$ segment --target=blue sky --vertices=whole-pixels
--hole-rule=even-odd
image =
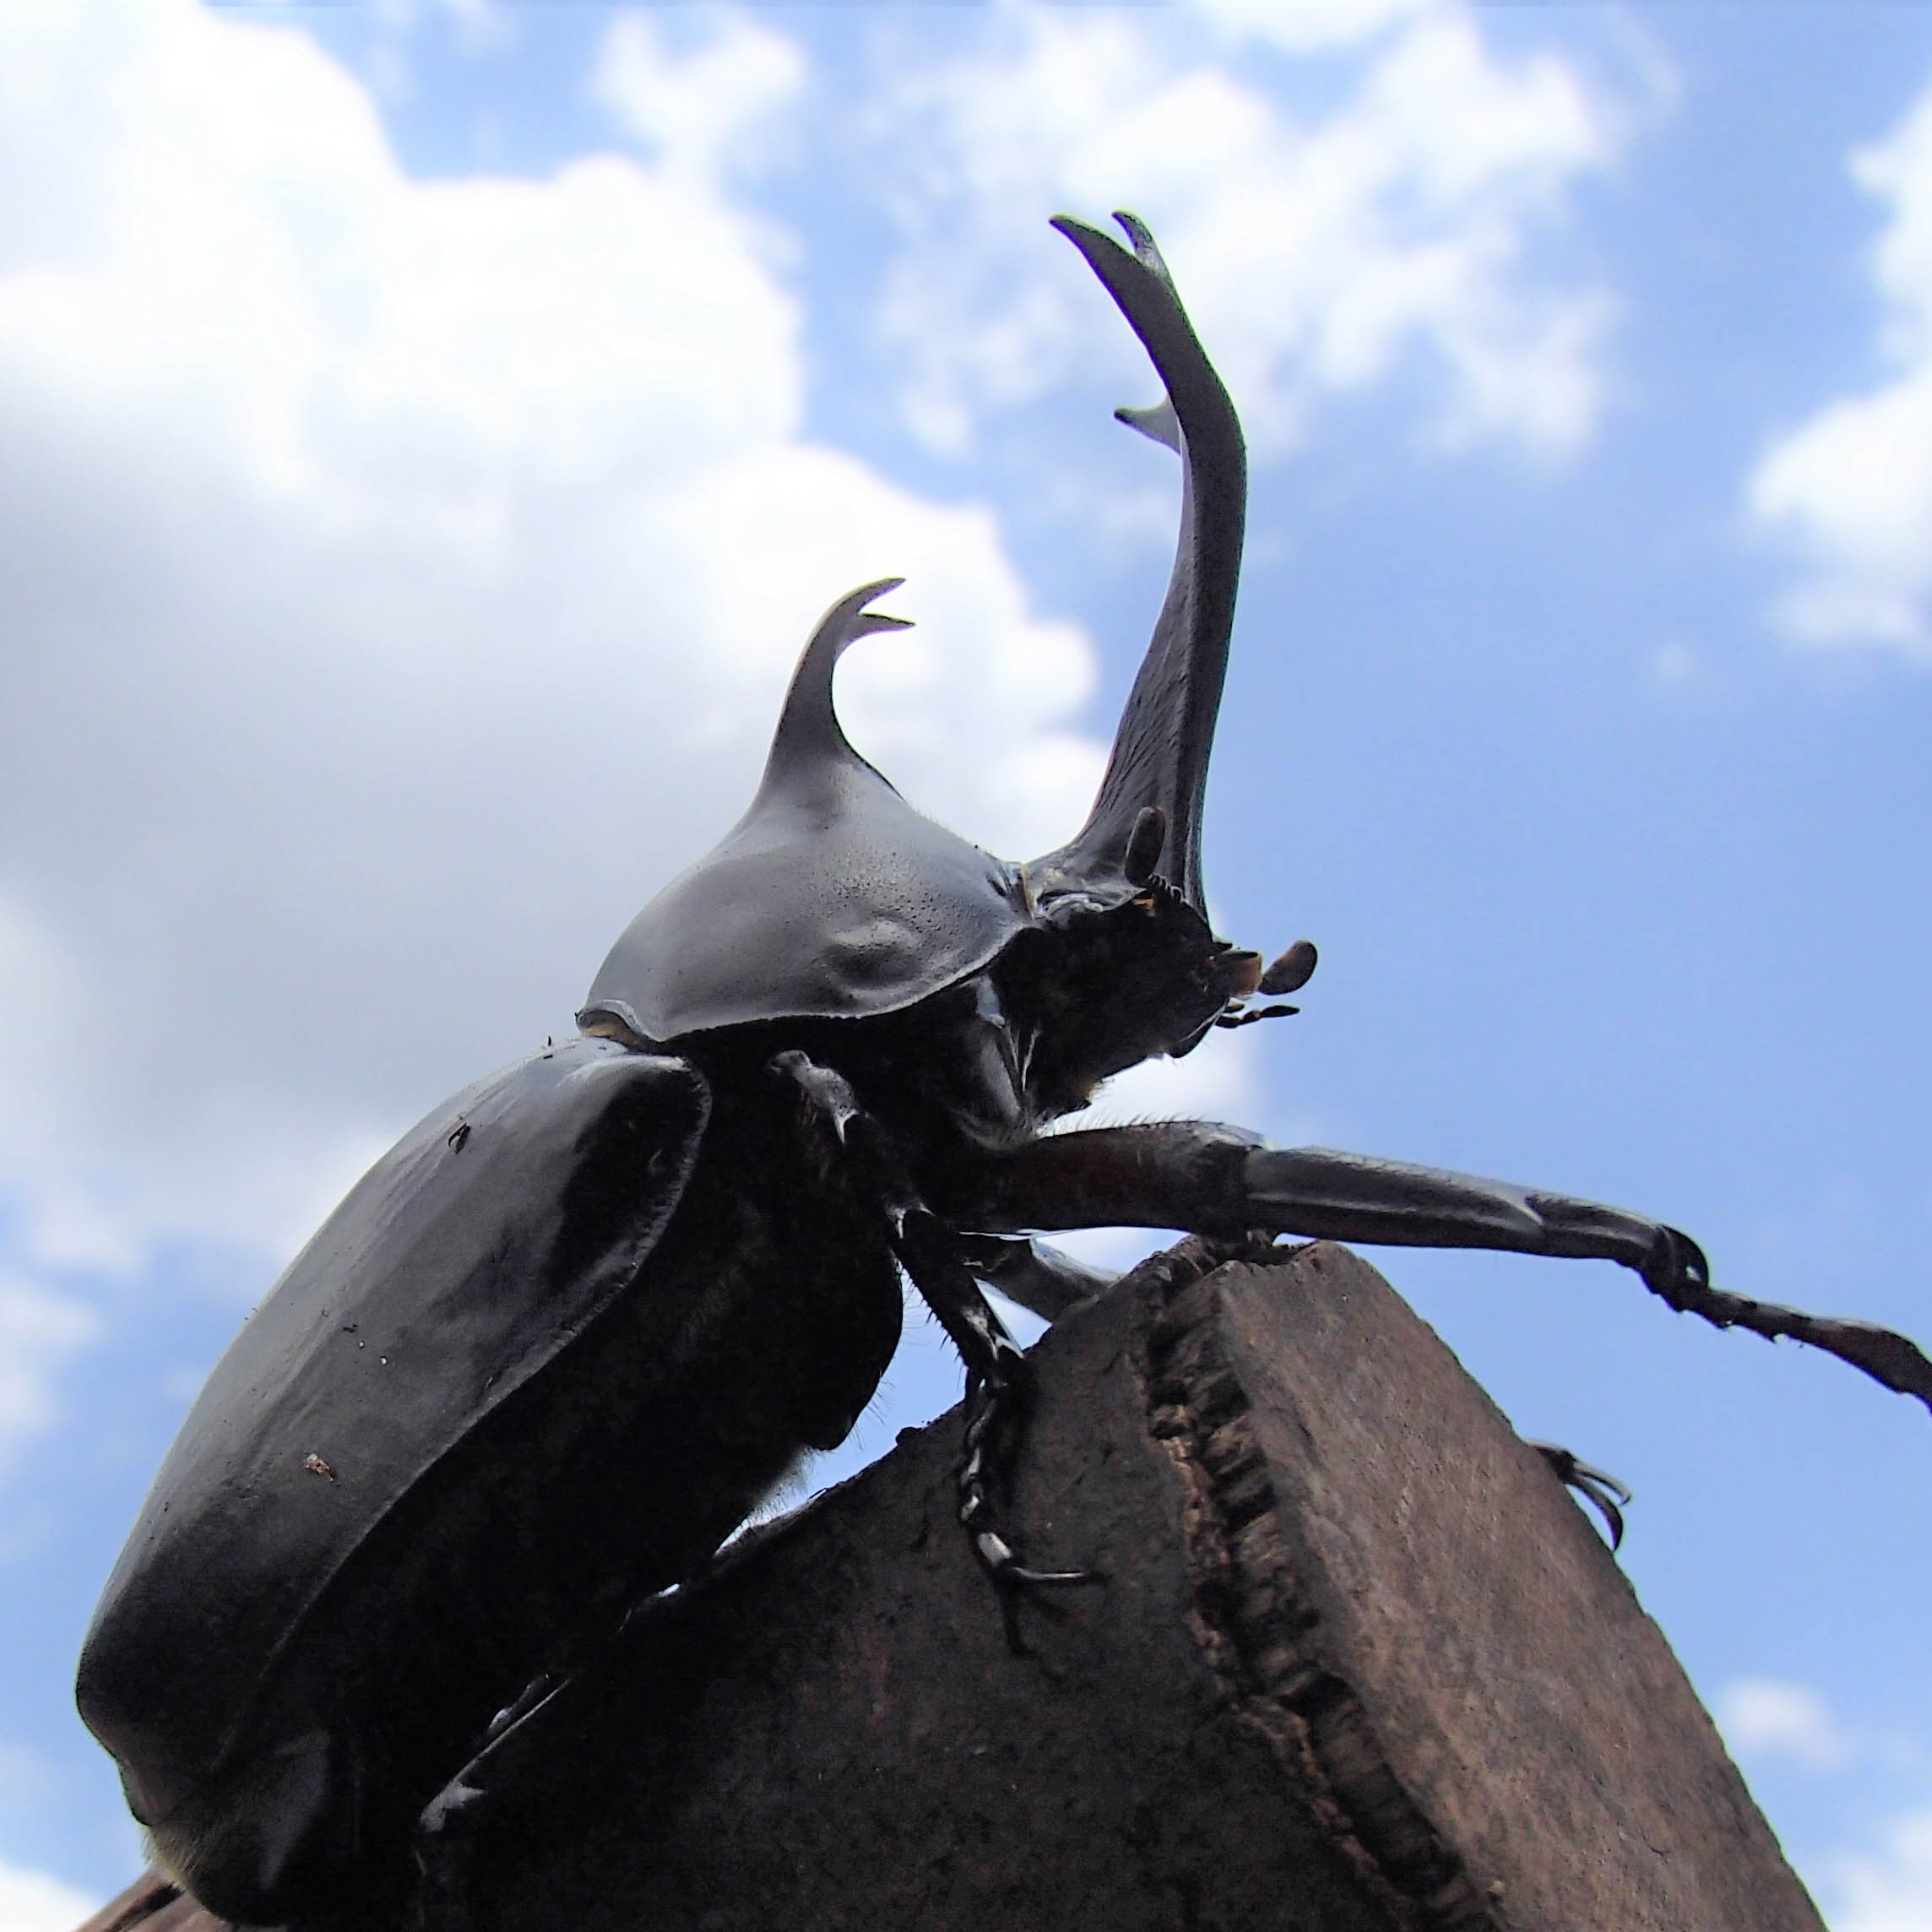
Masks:
[[[58,1928],[132,1875],[137,1853],[108,1767],[69,1714],[70,1664],[94,1595],[186,1403],[241,1316],[358,1170],[446,1093],[567,1024],[611,937],[748,797],[790,661],[818,611],[853,583],[902,573],[917,632],[854,651],[839,689],[853,738],[921,805],[998,851],[1042,850],[1077,823],[1164,578],[1175,512],[1169,462],[1108,415],[1153,393],[1134,345],[1046,216],[1133,206],[1153,224],[1251,431],[1251,556],[1209,805],[1207,872],[1223,930],[1267,952],[1307,932],[1323,956],[1297,1021],[1229,1037],[1111,1098],[1112,1114],[1192,1111],[1303,1139],[1501,1175],[1650,1211],[1696,1234],[1725,1284],[1932,1336],[1932,1025],[1919,993],[1932,803],[1932,14],[1897,5],[1467,8],[1447,0],[1117,8],[257,7],[77,0],[0,16],[0,1924]],[[1932,1738],[1926,1414],[1831,1361],[1692,1327],[1611,1267],[1405,1252],[1376,1256],[1528,1434],[1565,1441],[1638,1491],[1623,1564],[1698,1685],[1835,1932],[1932,1924]],[[838,1468],[954,1399],[958,1370],[921,1324]]]

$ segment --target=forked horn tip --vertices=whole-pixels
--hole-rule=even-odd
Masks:
[[[862,611],[876,599],[902,587],[906,580],[902,575],[872,581],[855,589],[840,600],[840,607],[855,612]]]
[[[912,621],[866,609],[873,600],[901,587],[906,580],[902,576],[877,580],[849,592],[834,605],[820,626],[820,632],[836,639],[835,649],[839,650],[858,638],[883,631],[912,627]]]

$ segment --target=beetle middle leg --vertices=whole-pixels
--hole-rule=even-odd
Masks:
[[[1120,1278],[1115,1271],[1095,1269],[1044,1242],[998,1235],[958,1237],[957,1248],[975,1278],[1047,1322],[1054,1321],[1076,1306],[1101,1293]]]
[[[967,1416],[961,1458],[957,1468],[957,1515],[978,1560],[998,1593],[1007,1643],[1018,1655],[1027,1653],[1018,1621],[1018,1599],[1029,1589],[1079,1586],[1103,1580],[1094,1570],[1043,1571],[1024,1565],[1001,1531],[994,1491],[1005,1487],[1006,1466],[1016,1447],[1030,1387],[1027,1358],[981,1293],[953,1235],[919,1197],[888,1132],[866,1110],[844,1077],[794,1049],[774,1056],[771,1071],[797,1083],[813,1114],[830,1129],[858,1168],[863,1183],[886,1215],[893,1251],[962,1356],[968,1372]]]

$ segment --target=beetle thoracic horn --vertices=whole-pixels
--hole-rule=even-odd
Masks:
[[[1165,600],[1119,725],[1106,772],[1088,821],[1072,841],[1026,868],[1037,899],[1087,887],[1101,875],[1119,873],[1141,812],[1152,806],[1165,815],[1164,876],[1205,916],[1200,856],[1202,797],[1224,679],[1239,575],[1245,507],[1245,448],[1234,407],[1194,333],[1151,236],[1138,218],[1121,212],[1115,216],[1132,245],[1132,253],[1101,231],[1065,216],[1053,225],[1080,250],[1138,336],[1166,387],[1165,400],[1148,410],[1121,410],[1121,420],[1179,452],[1184,462],[1180,537]]]
[[[865,609],[873,600],[900,587],[904,579],[896,577],[871,583],[848,594],[827,611],[802,654],[785,697],[771,747],[767,777],[786,768],[833,757],[855,757],[838,723],[833,699],[833,673],[839,655],[856,638],[879,632],[911,627],[909,621]]]

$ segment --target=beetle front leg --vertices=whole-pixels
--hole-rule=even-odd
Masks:
[[[1025,1356],[983,1295],[952,1235],[918,1197],[888,1132],[866,1111],[844,1077],[796,1049],[774,1056],[770,1070],[797,1084],[812,1111],[851,1154],[885,1214],[894,1255],[961,1354],[968,1373],[965,1431],[957,1474],[957,1517],[969,1536],[975,1557],[997,1592],[1008,1647],[1018,1655],[1028,1653],[1018,1622],[1018,1599],[1027,1589],[1078,1586],[1103,1581],[1097,1571],[1039,1571],[1023,1564],[1000,1531],[993,1491],[1002,1481],[1024,1414],[1031,1375]]]
[[[407,1922],[411,1932],[438,1932],[438,1928],[465,1923],[472,1915],[475,1860],[482,1816],[489,1809],[489,1792],[469,1780],[475,1761],[457,1773],[420,1813],[414,1850],[416,1874],[414,1910]]]
[[[1688,1235],[1642,1215],[1559,1194],[1422,1166],[1316,1148],[1278,1150],[1232,1128],[1199,1123],[1174,1122],[1061,1133],[981,1160],[956,1176],[946,1208],[959,1225],[998,1230],[1125,1224],[1231,1235],[1253,1230],[1373,1244],[1476,1248],[1616,1262],[1634,1270],[1672,1309],[1696,1315],[1722,1329],[1739,1326],[1768,1338],[1791,1338],[1822,1349],[1932,1409],[1932,1362],[1909,1338],[1864,1321],[1816,1316],[1713,1288],[1703,1253]]]
[[[1045,1571],[1023,1565],[1000,1531],[992,1490],[1005,1487],[1006,1468],[1018,1441],[1030,1392],[1030,1365],[960,1259],[948,1232],[929,1212],[917,1208],[900,1219],[893,1244],[906,1273],[945,1328],[968,1367],[968,1391],[962,1456],[956,1472],[958,1521],[968,1533],[976,1557],[998,1593],[1007,1645],[1016,1655],[1028,1653],[1017,1620],[1019,1597],[1029,1588],[1074,1587],[1103,1580],[1094,1570]]]

